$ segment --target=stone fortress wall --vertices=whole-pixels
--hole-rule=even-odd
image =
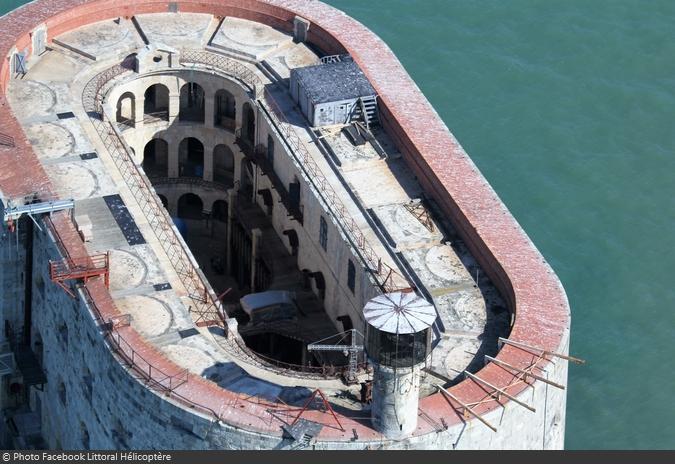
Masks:
[[[394,57],[390,50],[370,31],[338,11],[317,2],[289,1],[188,0],[173,2],[181,12],[198,12],[247,18],[290,32],[296,15],[309,21],[308,40],[328,54],[348,52],[356,59],[380,95],[381,120],[429,195],[440,205],[507,302],[516,319],[509,338],[554,352],[567,353],[569,342],[569,311],[567,299],[558,279]],[[106,316],[116,312],[100,281],[88,283],[91,301],[74,303],[60,290],[47,291],[34,310],[34,327],[45,345],[44,364],[49,380],[39,401],[49,446],[107,448],[126,446],[136,448],[271,448],[283,445],[278,432],[248,429],[240,416],[229,425],[226,412],[219,423],[145,387],[118,363],[104,343],[90,311],[92,303]],[[421,433],[399,443],[379,439],[350,441],[348,437],[322,437],[315,448],[362,448],[369,445],[395,448],[414,447],[465,448],[562,448],[564,437],[565,393],[538,381],[529,386],[522,382],[508,391],[537,408],[535,415],[511,401],[483,402],[472,409],[499,429],[495,433],[473,418],[460,418],[441,393],[425,398],[420,405],[438,422],[445,421],[447,429]],[[32,46],[31,32],[46,24],[48,38],[98,20],[144,13],[167,11],[167,3],[153,0],[125,0],[114,4],[98,1],[59,0],[34,2],[0,19],[4,32],[0,42],[3,57]],[[10,198],[36,191],[49,193],[49,183],[2,95],[0,99],[0,126],[15,139],[17,148],[8,154],[6,169],[0,178],[3,193]],[[47,258],[58,254],[49,236],[35,231],[35,270],[45,273]],[[558,359],[541,359],[541,375],[559,383],[566,383],[567,363]],[[485,390],[467,380],[451,388],[453,395],[468,404],[485,397]],[[512,346],[504,346],[497,359],[521,367],[531,362],[532,354]],[[481,377],[502,388],[514,378],[492,363],[479,372]],[[54,228],[68,238],[65,242],[74,252],[82,249],[67,221],[56,220]],[[8,59],[0,69],[0,87],[5,91],[11,73]],[[91,396],[91,406],[73,401],[81,389],[83,397]],[[206,393],[197,380],[198,388],[186,393]],[[138,340],[137,334],[128,333],[129,340]]]

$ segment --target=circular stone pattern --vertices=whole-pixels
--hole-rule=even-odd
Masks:
[[[195,374],[200,375],[209,368],[216,364],[212,357],[200,350],[187,346],[174,344],[163,347],[162,349],[172,361],[179,365],[188,367],[189,371]]]
[[[70,163],[63,163],[50,168],[49,175],[56,189],[61,195],[73,198],[77,200],[82,199],[91,198],[99,189],[97,177],[94,173],[85,167]]]
[[[225,37],[236,42],[256,47],[265,48],[273,47],[283,40],[287,38],[285,35],[265,25],[249,21],[231,18],[224,22],[221,32]]]
[[[456,293],[451,304],[458,318],[467,330],[471,330],[480,331],[484,330],[486,322],[486,310],[484,300],[478,290],[474,292],[469,290]]]
[[[110,254],[110,287],[112,291],[137,287],[145,280],[147,273],[147,266],[139,257],[132,253],[121,250],[112,250]]]
[[[451,247],[447,245],[439,245],[429,249],[425,257],[425,264],[431,273],[442,279],[451,282],[458,282],[472,279]]]
[[[55,123],[39,123],[28,126],[25,132],[33,148],[40,158],[54,159],[62,157],[71,153],[75,145],[75,141],[71,132],[64,127]]]
[[[208,25],[208,20],[205,20],[205,15],[184,13],[170,18],[162,14],[149,14],[140,16],[140,23],[145,32],[154,35],[169,37],[174,37],[201,36]]]
[[[44,115],[48,115],[50,111],[56,103],[56,95],[49,87],[42,83],[35,81],[22,81],[14,80],[11,85],[11,91],[6,94],[13,106],[21,106],[21,111],[22,117],[27,117]]]
[[[64,39],[67,43],[86,50],[94,44],[98,48],[108,48],[116,44],[125,40],[130,34],[129,30],[121,25],[117,25],[111,22],[106,22],[96,26],[85,27],[71,33],[70,37]]]
[[[144,336],[157,336],[162,334],[167,331],[171,324],[172,320],[171,313],[164,303],[154,298],[142,295],[138,295],[124,298],[116,301],[120,312],[130,314],[132,319],[131,325]]]
[[[317,64],[317,57],[306,49],[307,48],[302,47],[297,49],[286,49],[291,51],[283,58],[289,68],[302,67],[309,66]]]
[[[428,239],[432,237],[432,233],[416,218],[407,210],[402,205],[394,210],[393,214],[395,223],[403,230],[406,235],[410,235],[424,239]]]

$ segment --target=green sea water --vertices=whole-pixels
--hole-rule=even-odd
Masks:
[[[391,48],[520,223],[557,272],[568,293],[573,312],[571,352],[589,361],[584,367],[570,366],[566,445],[570,449],[607,448],[636,449],[675,448],[675,367],[671,364],[675,353],[675,156],[675,3],[671,0],[562,0],[481,0],[327,0],[376,32]],[[24,2],[17,0],[0,0],[0,15]]]

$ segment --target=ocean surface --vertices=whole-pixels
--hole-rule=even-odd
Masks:
[[[520,223],[557,272],[566,289],[573,312],[571,353],[587,360],[587,365],[570,367],[566,440],[567,449],[609,448],[632,449],[675,448],[675,156],[675,3],[671,0],[567,0],[560,2],[544,0],[414,0],[327,0],[376,32],[391,48]],[[0,15],[25,2],[18,0],[0,0]]]

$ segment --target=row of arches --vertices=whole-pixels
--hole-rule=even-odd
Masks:
[[[194,193],[185,193],[178,198],[176,213],[176,217],[183,219],[196,220],[200,220],[204,218],[205,212],[209,212],[211,219],[225,222],[228,217],[228,204],[226,200],[219,199],[212,202],[210,209],[206,209],[204,202],[200,196]],[[168,209],[169,207],[168,200],[166,195],[158,194],[163,206]]]
[[[206,113],[206,99],[205,92],[202,86],[194,82],[189,82],[180,87],[178,120],[184,122],[205,123]],[[165,84],[157,83],[149,86],[144,93],[143,111],[142,120],[147,121],[169,121],[171,100],[169,88]],[[236,99],[230,92],[224,89],[219,89],[214,96],[213,125],[232,131],[236,130]],[[133,127],[138,119],[136,105],[136,98],[133,92],[125,92],[118,98],[116,117],[117,123]],[[253,144],[255,129],[255,116],[252,106],[247,102],[243,105],[242,124],[242,135]]]
[[[193,177],[202,178],[204,174],[204,162],[205,152],[203,143],[199,139],[192,137],[184,138],[179,144],[178,153],[178,173],[180,177]],[[160,138],[154,138],[145,145],[142,164],[144,170],[150,178],[169,177],[169,149],[168,142]],[[214,146],[213,153],[213,181],[219,183],[229,185],[233,182],[234,170],[234,154],[230,147],[224,144]]]

